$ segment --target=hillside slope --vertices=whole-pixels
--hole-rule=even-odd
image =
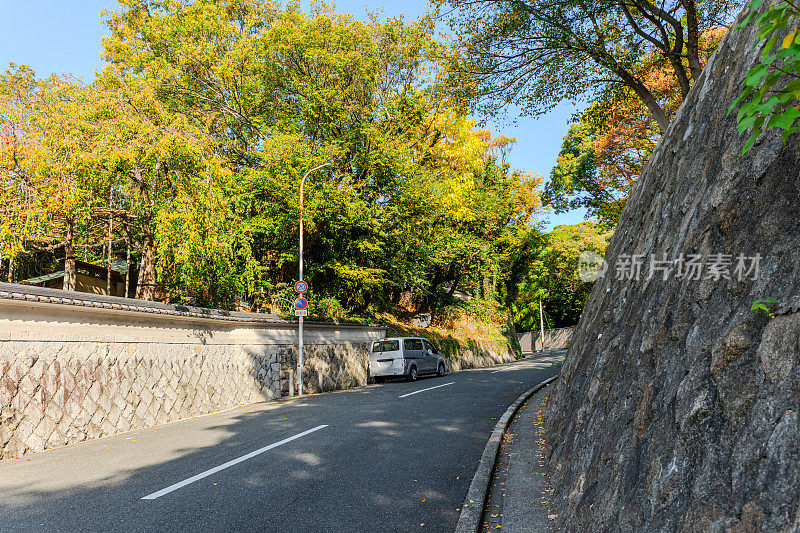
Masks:
[[[726,107],[740,92],[744,75],[757,62],[754,28],[728,33],[680,110],[634,188],[605,258],[610,269],[594,286],[546,413],[558,529],[571,531],[794,531],[800,528],[800,364],[800,316],[796,299],[800,291],[800,135],[793,135],[784,146],[775,130],[763,136],[746,156],[741,155],[743,141]],[[671,261],[702,253],[705,265],[699,280],[670,275],[645,280],[650,256]],[[642,279],[618,280],[616,268],[628,254],[645,254]],[[762,256],[757,280],[752,273],[740,282],[733,274],[738,254]],[[727,254],[733,279],[713,279],[713,254]],[[775,316],[750,310],[753,301],[769,296],[778,300]]]

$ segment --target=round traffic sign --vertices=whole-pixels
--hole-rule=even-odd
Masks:
[[[306,292],[307,291],[309,287],[307,282],[300,280],[302,281],[297,281],[295,285],[295,290],[296,292],[301,294]]]
[[[294,302],[294,305],[296,309],[302,310],[307,308],[308,307],[308,303],[307,299],[301,296],[302,297],[298,297]]]

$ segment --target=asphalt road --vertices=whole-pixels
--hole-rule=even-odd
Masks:
[[[346,391],[255,405],[34,454],[21,459],[0,461],[0,531],[316,531],[452,531],[479,459],[496,420],[521,393],[558,372],[562,357],[554,355],[435,378],[424,378],[415,383],[393,382]]]

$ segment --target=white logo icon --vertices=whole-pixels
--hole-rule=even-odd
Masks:
[[[599,278],[603,277],[607,270],[608,265],[604,260],[603,256],[591,251],[582,251],[579,257],[578,268],[578,275],[581,280],[585,282],[592,282]]]

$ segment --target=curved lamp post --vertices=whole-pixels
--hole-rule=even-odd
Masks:
[[[332,163],[325,163],[307,171],[302,178],[300,186],[300,209],[299,232],[299,281],[303,281],[303,269],[304,265],[303,260],[304,243],[303,236],[303,213],[304,185],[306,178],[313,172],[326,166],[330,166]],[[299,315],[298,330],[298,359],[297,384],[298,396],[302,396],[303,392],[303,327],[304,317]]]

